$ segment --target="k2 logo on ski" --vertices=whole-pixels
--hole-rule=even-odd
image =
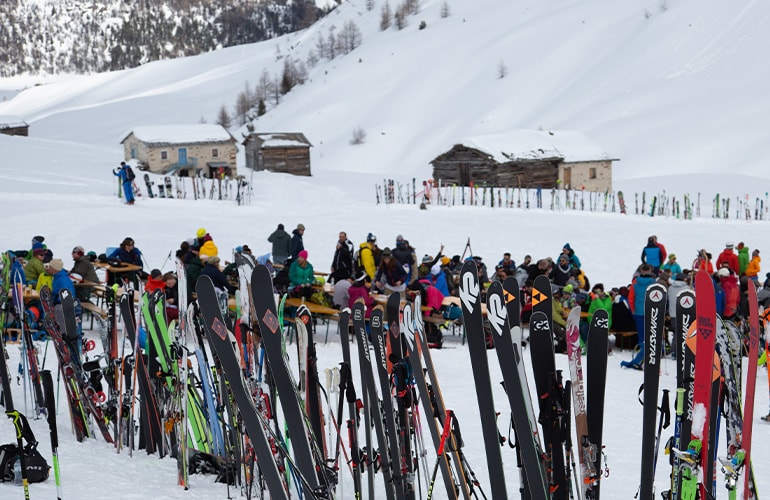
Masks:
[[[467,310],[471,311],[476,303],[479,295],[479,286],[472,273],[467,272],[462,275],[460,291],[460,297]]]
[[[504,304],[502,303],[499,295],[490,295],[488,302],[488,308],[487,317],[490,324],[498,336],[501,336],[505,322],[506,316],[506,310]]]

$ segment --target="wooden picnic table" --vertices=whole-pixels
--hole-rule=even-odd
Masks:
[[[119,266],[115,266],[109,263],[97,262],[93,264],[95,267],[106,270],[109,273],[121,273],[134,272],[142,270],[142,267],[134,264],[123,263]]]

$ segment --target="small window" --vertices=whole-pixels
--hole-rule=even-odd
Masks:
[[[161,150],[160,155],[161,160],[168,160],[168,152],[166,151],[162,151]]]
[[[597,170],[595,167],[591,167],[590,169],[589,167],[589,179],[596,179],[597,177]]]
[[[218,148],[212,148],[212,157],[214,158],[218,158],[219,156],[219,152]]]

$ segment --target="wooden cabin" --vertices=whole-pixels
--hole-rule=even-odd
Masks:
[[[466,138],[430,162],[433,167],[433,178],[445,185],[454,184],[461,186],[482,185],[504,187],[585,189],[591,191],[601,191],[612,190],[612,163],[617,160],[612,158],[580,132],[570,131],[554,131],[513,130],[505,133]]]
[[[259,133],[253,132],[246,136],[242,143],[245,149],[245,161],[246,167],[259,171],[263,170],[287,173],[302,176],[311,176],[310,155],[310,149],[312,145],[303,133]]]
[[[189,125],[167,125],[134,127],[121,141],[126,161],[137,160],[140,169],[163,175],[193,176],[201,172],[206,176],[211,178],[223,175],[233,178],[237,176],[237,168],[236,159],[237,147],[235,138],[222,126],[213,124],[191,124]]]
[[[0,115],[0,134],[16,136],[28,136],[29,128],[28,124],[18,116],[12,115]]]

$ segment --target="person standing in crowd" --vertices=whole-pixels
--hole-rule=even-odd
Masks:
[[[292,235],[290,242],[290,254],[291,258],[296,260],[299,253],[305,249],[303,240],[303,236],[305,231],[305,226],[301,223],[293,230]]]
[[[733,248],[734,248],[733,244],[728,242],[725,246],[725,248],[719,255],[717,259],[716,265],[717,269],[721,269],[726,262],[732,272],[737,275],[740,273],[740,268],[738,256],[734,253]]]
[[[374,279],[377,269],[378,261],[376,257],[378,249],[376,243],[376,237],[373,233],[368,233],[366,241],[359,245],[358,258],[360,261],[361,270],[365,271],[368,276],[370,281]]]
[[[284,224],[278,224],[277,228],[268,238],[268,242],[272,243],[272,260],[274,263],[283,265],[290,255],[290,247],[291,235],[284,230]]]
[[[396,238],[396,245],[392,250],[393,256],[403,267],[407,275],[407,283],[414,281],[417,277],[415,271],[417,260],[414,248],[410,245],[408,241],[404,239],[403,235],[399,234]]]
[[[639,274],[633,281],[630,288],[628,300],[637,330],[637,345],[640,347],[637,353],[631,361],[622,361],[620,366],[642,370],[643,368],[643,363],[645,347],[644,314],[644,303],[647,288],[655,282],[655,278],[653,274],[653,267],[649,264],[645,263],[640,266]]]
[[[128,205],[134,205],[133,179],[130,178],[128,165],[124,162],[121,162],[119,167],[113,171],[113,174],[120,179],[121,185]]]
[[[706,271],[708,274],[713,275],[714,271],[712,260],[712,255],[704,249],[701,249],[698,253],[698,255],[693,263],[692,268],[693,271],[697,271],[702,270]]]
[[[75,287],[76,297],[82,302],[88,302],[94,287],[91,285],[99,283],[99,279],[95,271],[93,264],[85,252],[83,246],[75,246],[72,251],[72,256],[74,263],[69,275],[78,281],[84,283],[79,286]]]
[[[739,276],[744,276],[750,260],[749,248],[741,241],[735,246],[738,252],[739,270]]]
[[[353,275],[353,245],[348,239],[345,232],[341,231],[338,237],[331,267],[329,279],[334,283],[340,282],[349,278]]]
[[[650,236],[647,241],[646,245],[643,249],[641,255],[641,260],[642,264],[646,264],[651,267],[653,275],[657,276],[663,262],[663,254],[655,240],[655,236]]]
[[[760,271],[760,265],[761,259],[759,255],[760,251],[756,249],[752,251],[752,255],[751,259],[748,263],[746,268],[745,275],[747,277],[755,283],[758,283],[759,281],[758,275]]]

